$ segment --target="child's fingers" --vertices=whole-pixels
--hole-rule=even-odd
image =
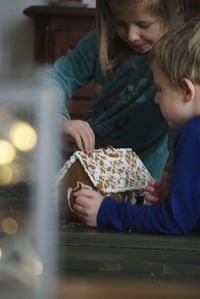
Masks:
[[[154,193],[156,189],[154,189],[156,188],[148,185],[146,188],[146,191],[149,193]]]
[[[157,180],[151,180],[148,184],[146,188],[146,190],[149,190],[147,191],[152,192],[152,190],[155,190],[159,185],[159,181]]]
[[[85,152],[88,154],[92,153],[94,151],[95,143],[95,136],[93,131],[90,126],[87,122],[84,122],[84,135],[83,133],[84,138],[83,141]]]
[[[87,209],[89,206],[88,200],[89,202],[90,200],[90,198],[83,196],[77,196],[75,199],[75,204],[76,204],[83,208]]]
[[[157,197],[154,195],[150,194],[146,192],[144,195],[144,198],[147,202],[152,203],[158,203],[159,201],[158,197]]]
[[[80,128],[79,128],[78,134],[80,139],[81,139],[81,143],[83,147],[82,149],[83,149],[86,154],[89,154],[93,152],[94,150],[95,141],[94,134],[92,131],[93,130],[90,130],[84,127]]]
[[[150,186],[157,187],[159,185],[160,181],[155,179],[154,179],[150,181],[149,184]]]
[[[73,140],[74,139],[77,146],[80,150],[84,150],[84,145],[80,134],[78,133],[80,132],[74,132],[72,136]]]
[[[83,150],[84,151],[88,154],[93,152],[94,151],[95,143],[95,136],[93,131],[88,122],[80,120],[69,120],[65,118],[61,117],[61,123],[63,128],[63,132],[72,137],[74,140],[79,149]]]
[[[78,196],[84,196],[89,198],[93,198],[94,196],[98,194],[97,191],[88,189],[81,189],[73,193],[73,196],[77,197]]]
[[[85,207],[81,205],[80,204],[75,202],[74,206],[73,206],[75,213],[79,215],[81,217],[83,217],[85,214]]]

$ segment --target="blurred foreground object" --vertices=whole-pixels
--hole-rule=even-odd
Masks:
[[[0,290],[0,299],[41,299],[52,298],[52,289],[55,278],[55,271],[56,253],[55,249],[56,227],[56,190],[53,182],[57,169],[57,127],[55,122],[57,109],[54,91],[47,89],[43,80],[42,72],[38,72],[30,78],[0,78],[0,151]]]

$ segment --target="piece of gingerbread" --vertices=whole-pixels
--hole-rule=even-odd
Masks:
[[[116,149],[112,147],[109,147],[104,149],[96,149],[93,153],[88,155],[81,151],[76,151],[64,165],[60,171],[57,178],[58,182],[58,193],[60,212],[61,218],[72,220],[78,220],[78,217],[74,214],[73,209],[74,200],[73,193],[77,190],[83,188],[97,190],[105,196],[110,195],[117,200],[126,201],[131,203],[135,203],[135,191],[140,191],[144,189],[152,178],[142,162],[132,149]]]

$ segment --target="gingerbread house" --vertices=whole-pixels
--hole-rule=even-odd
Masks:
[[[109,195],[118,200],[127,201],[131,203],[135,203],[135,191],[140,191],[144,189],[152,178],[142,162],[132,149],[114,149],[112,146],[105,149],[96,149],[93,153],[88,155],[81,151],[76,151],[64,165],[60,171],[57,178],[58,186],[58,194],[61,217],[66,219],[77,220],[77,216],[73,213],[73,207],[74,201],[73,192],[81,188],[94,189],[106,196]]]

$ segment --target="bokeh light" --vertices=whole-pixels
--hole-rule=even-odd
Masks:
[[[21,165],[17,163],[11,163],[13,164],[5,165],[0,165],[0,185],[7,185],[17,183],[23,178],[24,174],[24,170],[22,166],[23,165]]]
[[[9,136],[15,147],[22,151],[30,151],[36,146],[37,142],[37,136],[36,132],[32,126],[29,123],[25,122],[16,122],[11,128],[9,134]]]
[[[33,261],[33,274],[34,276],[38,276],[42,274],[43,270],[43,266],[41,262],[39,260],[35,259]]]
[[[7,185],[13,182],[13,173],[11,168],[10,165],[0,165],[0,185]]]
[[[16,154],[16,151],[13,145],[9,142],[5,140],[2,140],[1,138],[0,143],[0,164],[8,164],[12,162],[15,158]]]
[[[18,230],[18,225],[17,221],[13,218],[9,217],[5,218],[2,221],[1,225],[3,232],[8,233],[6,234],[12,235],[16,234]]]
[[[25,272],[28,278],[28,276],[34,277],[33,276],[37,277],[41,275],[43,272],[43,265],[39,259],[31,257],[30,259],[28,258],[27,260],[26,258],[22,260],[21,266],[21,270],[24,274]]]
[[[1,247],[0,250],[0,258],[2,258],[3,253]]]

